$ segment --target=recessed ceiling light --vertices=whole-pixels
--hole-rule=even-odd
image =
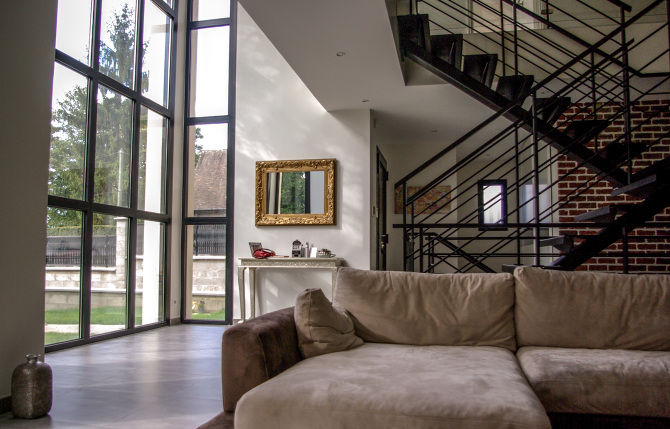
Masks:
[[[347,54],[343,51],[338,51],[336,54],[336,56],[341,57]]]
[[[362,99],[362,102],[365,103],[369,102],[371,100],[367,99]]]

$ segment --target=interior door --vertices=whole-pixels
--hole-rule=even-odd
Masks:
[[[388,245],[387,222],[387,186],[388,176],[387,163],[381,152],[377,148],[376,187],[377,185],[376,194],[377,219],[376,236],[376,243],[377,247],[375,268],[378,270],[387,270],[387,249]]]

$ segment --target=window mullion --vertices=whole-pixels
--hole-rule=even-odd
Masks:
[[[86,149],[84,190],[86,207],[83,217],[83,236],[80,299],[80,332],[83,339],[90,339],[91,301],[91,281],[93,238],[93,216],[92,203],[94,199],[95,185],[95,153],[97,110],[97,99],[98,85],[96,81],[89,79],[88,85],[87,116]]]

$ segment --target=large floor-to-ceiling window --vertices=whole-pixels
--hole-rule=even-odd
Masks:
[[[234,90],[235,0],[188,0],[188,51],[186,69],[187,76],[184,171],[183,285],[182,317],[184,321],[208,321],[214,323],[232,323],[232,261],[226,256],[232,254],[232,209],[234,153]]]
[[[59,0],[52,103],[52,128],[50,153],[45,290],[45,343],[48,349],[70,346],[163,324],[166,319],[166,273],[167,225],[171,217],[168,196],[174,106],[173,88],[176,0]]]

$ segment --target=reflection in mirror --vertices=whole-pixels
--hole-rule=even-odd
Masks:
[[[255,225],[335,225],[336,219],[335,177],[336,169],[336,159],[308,159],[302,160],[256,161],[256,186]]]
[[[323,214],[325,210],[325,171],[286,171],[282,172],[267,172],[267,193],[266,197],[267,205],[267,214]]]

